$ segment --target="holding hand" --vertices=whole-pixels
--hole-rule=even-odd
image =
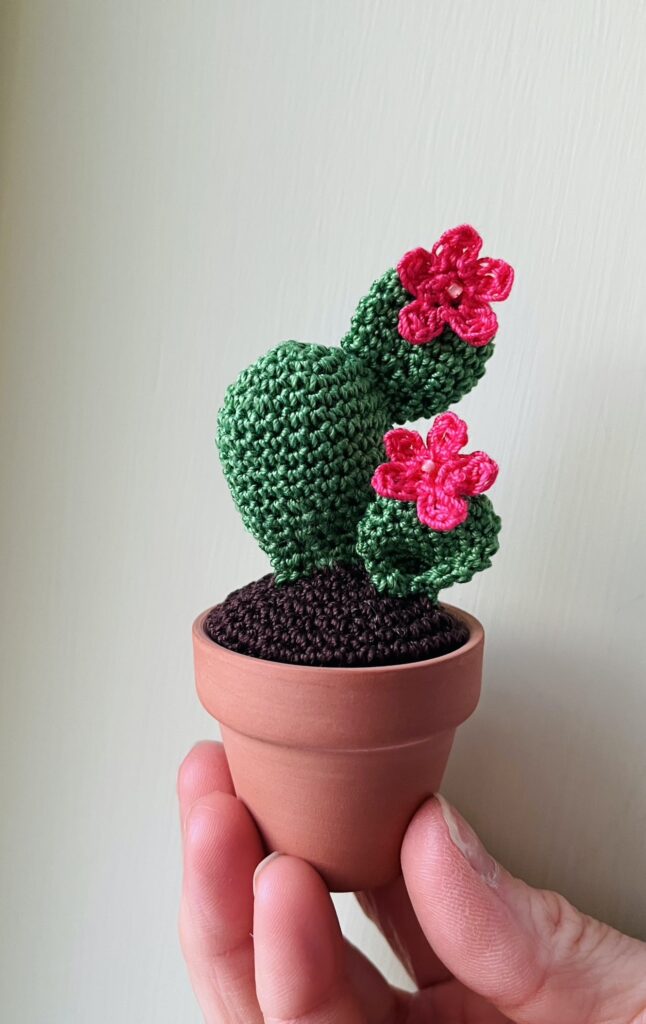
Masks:
[[[467,823],[439,796],[427,801],[412,820],[402,848],[403,879],[381,889],[357,895],[362,908],[379,927],[419,988],[413,994],[394,989],[360,952],[343,939],[328,891],[313,867],[295,858],[274,854],[264,859],[262,843],[250,815],[235,796],[222,745],[205,741],[194,747],[181,766],[178,785],[184,849],[184,880],[180,920],[182,946],[194,989],[208,1024],[460,1024],[646,1024],[646,946],[582,914],[555,893],[533,889],[511,876],[490,857]]]

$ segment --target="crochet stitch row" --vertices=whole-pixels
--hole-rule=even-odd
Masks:
[[[236,591],[211,611],[205,622],[206,633],[218,644],[236,652],[269,661],[329,667],[352,667],[384,665],[425,660],[443,655],[459,648],[468,639],[468,627],[444,608],[436,606],[425,594],[402,599],[377,592],[363,567],[337,565],[296,581],[289,586],[277,586],[274,577],[269,575]]]

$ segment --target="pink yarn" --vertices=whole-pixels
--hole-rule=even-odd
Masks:
[[[417,299],[403,308],[399,313],[398,329],[401,336],[412,344],[425,344],[441,334],[446,324],[463,340],[476,347],[486,345],[496,335],[498,320],[489,303],[506,300],[511,290],[515,273],[505,261],[488,258],[478,258],[482,245],[482,239],[472,226],[462,225],[444,233],[430,252],[422,248],[413,249],[401,258],[397,270],[402,286]]]
[[[462,455],[458,452],[468,442],[467,424],[454,413],[447,412],[436,418],[428,434],[426,445],[418,432],[403,428],[392,430],[385,435],[384,442],[390,462],[380,465],[373,476],[372,486],[380,496],[403,501],[416,501],[419,520],[433,530],[445,532],[453,529],[466,520],[470,508],[466,497],[483,493],[495,482],[499,466],[483,451]]]

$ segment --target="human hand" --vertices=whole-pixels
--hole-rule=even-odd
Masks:
[[[330,897],[319,875],[306,862],[287,856],[264,857],[261,841],[250,815],[235,796],[222,746],[205,741],[192,749],[180,768],[178,786],[184,848],[184,879],[180,919],[181,942],[195,993],[208,1024],[454,1024],[646,1024],[646,945],[581,914],[557,894],[532,889],[493,861],[468,825],[442,799],[432,798],[415,814],[402,847],[403,878],[381,889],[357,895],[362,908],[379,927],[417,985],[417,992],[407,993],[391,987],[375,967],[342,937]]]

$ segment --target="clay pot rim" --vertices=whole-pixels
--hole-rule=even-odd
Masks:
[[[328,677],[338,674],[357,673],[369,673],[381,676],[395,673],[407,668],[423,669],[424,667],[440,665],[464,656],[484,640],[484,628],[478,619],[462,609],[447,603],[440,602],[440,606],[448,611],[467,625],[469,632],[469,637],[463,645],[453,651],[437,657],[418,661],[403,662],[387,665],[369,666],[316,666],[274,661],[236,652],[219,644],[208,635],[204,627],[206,620],[217,605],[212,606],[198,616],[193,623],[193,635],[201,644],[205,642],[222,652],[233,664],[256,663],[274,667],[289,675],[301,674],[305,671],[315,674],[323,673]]]

